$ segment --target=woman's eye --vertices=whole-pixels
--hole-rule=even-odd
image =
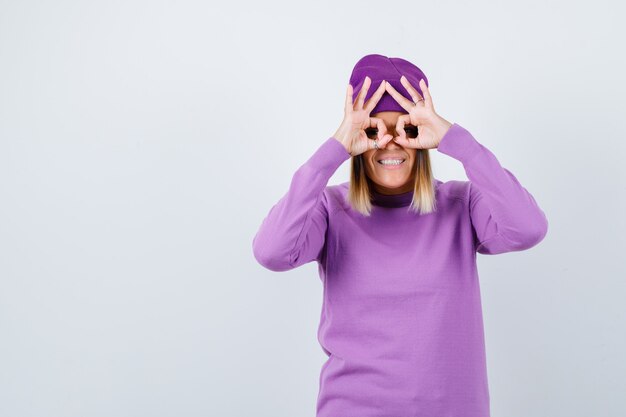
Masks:
[[[368,138],[372,139],[376,139],[377,137],[378,129],[373,129],[369,128],[371,129],[366,129],[365,132],[368,137]]]
[[[417,138],[418,134],[418,130],[416,126],[408,126],[404,128],[404,129],[406,133],[409,138]]]

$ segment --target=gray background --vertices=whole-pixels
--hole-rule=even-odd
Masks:
[[[493,417],[562,416],[617,416],[626,414],[625,305],[625,98],[622,11],[618,1],[571,2],[563,1],[488,2],[232,2],[100,1],[0,1],[0,416],[314,416],[323,353],[316,338],[323,289],[314,262],[282,274],[266,270],[254,261],[250,243],[262,220],[287,189],[293,172],[335,131],[342,119],[345,88],[352,66],[363,54],[374,53],[403,57],[419,65],[428,76],[437,113],[467,128],[529,189],[549,218],[549,234],[539,246],[523,252],[479,257]],[[467,179],[460,162],[432,151],[436,178]],[[342,165],[330,183],[346,181],[349,163]]]

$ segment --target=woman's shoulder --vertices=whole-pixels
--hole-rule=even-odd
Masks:
[[[324,191],[325,198],[328,206],[329,211],[333,211],[337,209],[345,209],[349,207],[347,199],[347,196],[349,188],[349,181],[347,181],[342,183],[333,185],[327,185]]]
[[[437,186],[436,186],[439,197],[443,199],[458,199],[464,201],[469,201],[470,181],[455,180],[441,181],[437,179]]]

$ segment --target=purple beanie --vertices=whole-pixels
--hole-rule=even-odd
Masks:
[[[412,86],[424,97],[418,82],[423,78],[427,86],[429,86],[428,81],[424,73],[416,66],[407,60],[400,58],[392,58],[377,54],[371,54],[363,57],[356,63],[349,81],[353,88],[353,103],[357,97],[367,76],[371,79],[371,83],[364,100],[364,104],[374,94],[384,79],[389,83],[401,94],[408,99],[412,101],[411,96],[401,83],[400,79],[403,74],[406,77]],[[395,111],[406,113],[408,112],[386,91],[378,102],[376,106],[370,114],[385,111]]]

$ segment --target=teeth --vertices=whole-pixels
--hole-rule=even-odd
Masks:
[[[386,160],[382,160],[378,162],[384,165],[398,165],[402,163],[404,161],[401,159],[397,159],[393,160],[390,159]]]

